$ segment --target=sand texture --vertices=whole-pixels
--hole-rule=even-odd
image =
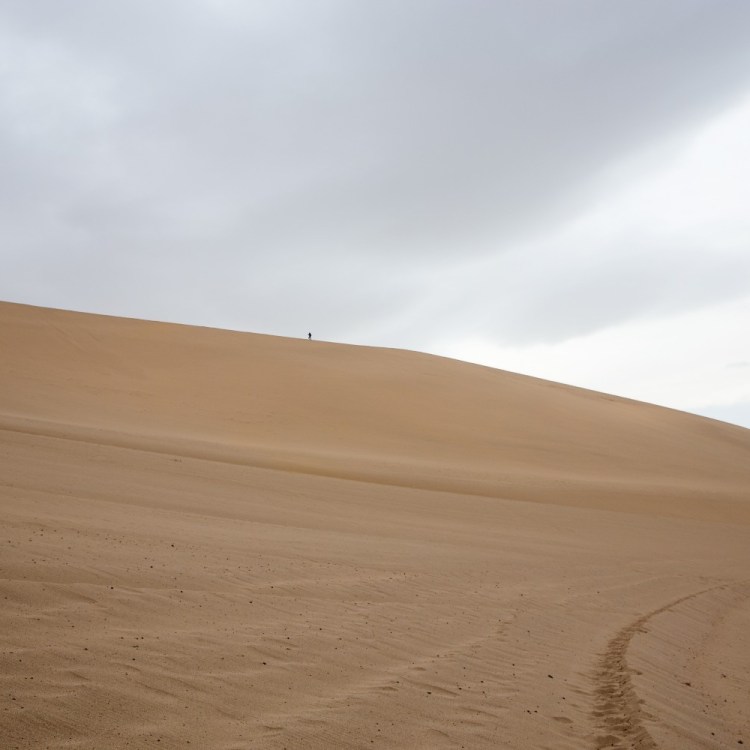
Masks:
[[[80,314],[2,303],[0,321],[0,748],[321,748],[734,748],[750,744],[750,431],[675,411],[434,356]]]

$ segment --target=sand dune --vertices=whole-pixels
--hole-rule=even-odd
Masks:
[[[202,748],[496,748],[722,748],[750,740],[750,431],[679,412],[469,364],[410,352],[347,346],[0,304],[0,519],[1,748],[197,747]]]

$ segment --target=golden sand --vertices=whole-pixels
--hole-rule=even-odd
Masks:
[[[0,305],[0,740],[1,748],[401,748],[735,748],[750,741],[750,431],[692,415],[470,364],[404,351],[349,346],[65,312],[4,303]]]

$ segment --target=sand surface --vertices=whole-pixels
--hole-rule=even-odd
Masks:
[[[0,318],[0,747],[4,748],[680,748],[735,748],[750,743],[750,431],[678,412],[433,356],[79,314],[2,303]]]

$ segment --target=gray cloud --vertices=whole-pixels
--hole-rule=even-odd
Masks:
[[[4,230],[0,295],[8,299],[289,334],[314,325],[328,338],[427,348],[435,330],[470,330],[508,341],[556,340],[616,321],[738,293],[746,266],[730,257],[713,264],[699,253],[674,273],[682,248],[655,246],[653,257],[612,240],[594,257],[541,239],[587,208],[610,165],[659,142],[683,135],[736,99],[748,85],[750,6],[742,1],[690,0],[622,3],[505,1],[311,2],[23,2],[15,0],[0,8],[3,57],[0,102],[1,214]]]
[[[479,318],[497,341],[518,345],[527,342],[553,343],[575,336],[584,335],[629,320],[665,315],[727,301],[750,293],[750,258],[746,253],[722,252],[722,248],[707,247],[686,241],[673,245],[658,245],[651,237],[635,235],[615,238],[605,246],[572,247],[559,244],[541,249],[536,255],[537,263],[530,263],[524,250],[504,256],[487,266],[481,283],[482,293],[476,295],[456,322],[459,327]]]

